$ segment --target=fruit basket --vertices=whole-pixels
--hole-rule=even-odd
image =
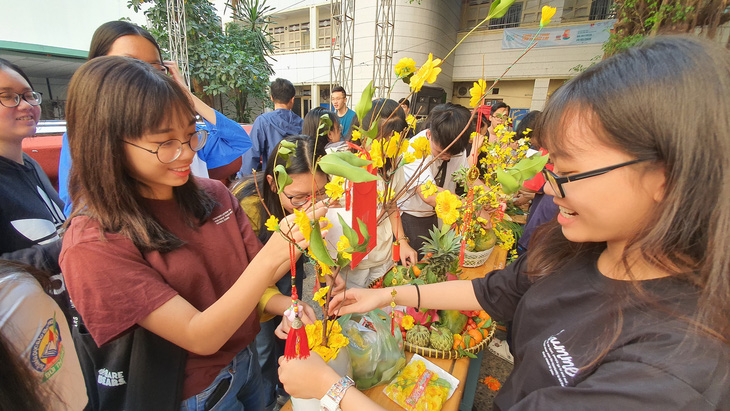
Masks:
[[[472,347],[462,349],[458,351],[453,349],[447,351],[445,350],[439,350],[429,347],[423,347],[406,342],[404,342],[404,348],[408,351],[423,356],[440,359],[457,359],[470,354],[474,355],[486,348],[493,337],[496,329],[496,323],[492,322],[490,326],[487,335],[477,344]]]
[[[491,254],[494,249],[494,245],[492,247],[484,251],[474,252],[466,250],[465,251],[463,267],[478,267],[484,264],[487,260]]]

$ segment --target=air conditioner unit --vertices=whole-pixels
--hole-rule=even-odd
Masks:
[[[468,86],[462,85],[458,85],[457,88],[456,93],[458,97],[465,97],[470,95]]]

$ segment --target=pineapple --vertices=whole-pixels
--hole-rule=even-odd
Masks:
[[[424,269],[426,283],[442,282],[446,280],[446,274],[450,272],[456,273],[458,269],[458,263],[461,241],[461,236],[448,225],[444,225],[440,230],[436,227],[429,230],[430,238],[421,236],[426,242],[421,249],[422,254],[432,254],[427,260],[428,264]]]

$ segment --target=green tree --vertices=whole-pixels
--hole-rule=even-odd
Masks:
[[[269,77],[274,72],[267,58],[273,50],[272,42],[267,30],[268,21],[263,15],[271,10],[262,0],[245,0],[226,5],[233,10],[234,21],[227,24],[224,31],[214,6],[209,0],[185,0],[185,7],[189,66],[193,91],[210,105],[213,96],[226,95],[234,104],[236,113],[223,113],[240,122],[252,122],[252,101],[267,101]],[[144,12],[150,24],[148,29],[156,38],[164,51],[169,51],[166,0],[129,0],[128,6],[137,12],[141,10],[142,3],[148,3],[152,6]]]
[[[729,0],[617,0],[614,5],[616,12],[617,22],[609,39],[604,45],[604,52],[606,57],[632,46],[648,36],[665,33],[696,33],[711,38],[715,38],[719,26],[730,20]],[[725,46],[730,48],[730,42]]]

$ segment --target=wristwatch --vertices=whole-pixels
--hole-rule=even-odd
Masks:
[[[349,376],[345,376],[333,385],[332,386],[324,397],[320,399],[321,411],[341,411],[339,404],[344,396],[347,389],[354,385],[354,381]]]

